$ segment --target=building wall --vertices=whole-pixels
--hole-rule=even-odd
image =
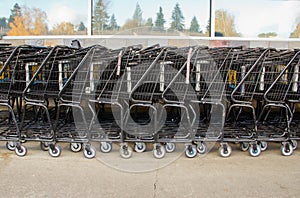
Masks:
[[[11,37],[7,36],[0,39],[0,43],[10,43],[13,45],[24,45],[22,44],[35,45],[51,46],[60,45],[70,45],[71,41],[75,39],[80,40],[82,47],[98,44],[114,49],[126,46],[141,44],[144,46],[150,46],[155,44],[159,44],[162,46],[175,46],[180,47],[194,45],[202,45],[212,47],[231,46],[258,47],[270,48],[285,49],[293,49],[300,48],[300,39],[277,39],[271,38],[267,39],[249,38],[243,38],[217,37],[213,38],[201,37],[172,36],[120,36],[122,35],[112,36],[106,35],[104,36],[94,36],[90,37],[84,36],[49,36],[27,37]]]

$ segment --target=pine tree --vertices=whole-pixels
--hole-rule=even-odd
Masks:
[[[133,16],[133,20],[134,20],[136,21],[138,26],[141,26],[142,24],[142,19],[143,21],[142,16],[142,11],[140,6],[137,2],[136,6]]]
[[[119,28],[114,14],[113,13],[110,19],[109,28],[111,30],[118,30]]]
[[[184,17],[178,3],[175,6],[173,11],[172,12],[172,16],[171,29],[181,31],[184,29]]]
[[[16,5],[15,3],[12,10],[11,8],[11,14],[8,20],[8,24],[12,23],[14,22],[14,18],[17,16],[21,16],[21,8],[18,4],[17,2]]]
[[[102,1],[104,0],[98,0],[98,1],[95,5],[94,10],[94,14],[92,20],[92,22],[93,30],[99,33],[99,32],[103,33],[103,31],[107,28],[107,24],[109,17],[106,10],[107,9],[107,5]]]
[[[190,32],[200,32],[200,27],[198,22],[195,16],[194,16],[191,22],[190,28]]]
[[[78,27],[78,31],[85,31],[86,29],[86,28],[83,22],[81,21]]]
[[[0,28],[7,28],[8,27],[7,18],[5,17],[1,17],[0,20]]]
[[[159,7],[159,13],[158,11],[155,23],[155,29],[159,31],[163,31],[164,29],[164,25],[166,21],[164,18],[164,16],[163,12],[162,7]]]
[[[151,17],[149,19],[148,17],[146,24],[145,23],[146,26],[153,27],[153,21]]]

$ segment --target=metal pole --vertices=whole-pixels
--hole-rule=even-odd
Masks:
[[[88,2],[88,19],[87,32],[88,36],[92,36],[92,1],[94,0],[87,0]]]
[[[212,0],[210,0],[209,3],[209,37],[211,37],[211,31],[212,27],[211,29],[212,14]]]
[[[210,37],[215,37],[215,11],[214,7],[213,0],[210,0],[210,13],[209,11],[210,15],[209,20],[210,25],[209,34]]]

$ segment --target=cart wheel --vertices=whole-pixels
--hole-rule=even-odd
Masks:
[[[205,142],[199,142],[197,145],[197,152],[202,155],[206,153],[207,151],[207,146]]]
[[[249,149],[249,143],[247,142],[241,142],[240,145],[240,149],[245,152],[246,151]]]
[[[186,157],[190,158],[194,158],[197,154],[197,150],[195,145],[188,145],[187,147],[186,145],[185,153]]]
[[[164,157],[166,155],[166,151],[165,147],[160,144],[156,145],[154,143],[153,155],[156,159],[160,159]]]
[[[251,144],[249,148],[249,153],[252,157],[256,157],[260,155],[261,153],[261,149],[260,145],[259,145],[255,143],[256,144]]]
[[[6,142],[6,148],[11,151],[14,151],[16,147],[16,143],[11,141],[7,141],[9,142]]]
[[[22,157],[26,155],[27,154],[27,150],[25,146],[21,145],[17,146],[16,145],[15,151],[16,155],[20,157]]]
[[[259,144],[261,151],[266,151],[267,149],[268,144],[267,143],[266,141],[261,141]]]
[[[59,157],[61,153],[62,149],[59,145],[52,145],[54,146],[49,145],[49,147],[48,151],[51,157]]]
[[[167,144],[166,142],[165,149],[167,153],[171,153],[175,151],[176,147],[176,144],[171,142],[168,142]]]
[[[126,144],[122,145],[121,144],[120,153],[121,157],[125,159],[127,159],[131,157],[132,155],[132,148],[130,147]]]
[[[291,145],[292,143],[293,150],[297,149],[297,140],[291,140]]]
[[[287,142],[285,143],[281,146],[281,152],[283,156],[288,156],[292,155],[293,151],[293,147],[291,143]]]
[[[40,142],[40,146],[41,150],[46,151],[50,150],[49,149],[49,146],[47,142]]]
[[[93,145],[88,145],[87,147],[87,144],[84,148],[83,155],[84,153],[84,157],[88,158],[86,159],[91,159],[95,157],[96,155],[96,151],[95,147],[91,146]]]
[[[146,149],[146,144],[143,142],[136,142],[134,148],[135,152],[140,153],[144,152]]]
[[[104,153],[109,153],[112,149],[112,143],[110,142],[101,142],[100,145],[100,151]]]
[[[77,152],[81,151],[82,147],[82,144],[80,143],[71,143],[70,146],[70,150],[73,152]]]
[[[231,146],[228,145],[228,144],[224,144],[219,147],[219,152],[220,156],[225,158],[230,156],[232,151]]]
[[[155,158],[160,159],[164,157],[166,153],[165,147],[158,143],[156,144],[154,144],[153,154]]]

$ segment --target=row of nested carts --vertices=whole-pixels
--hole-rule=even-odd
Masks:
[[[148,47],[138,45],[112,49],[97,45],[82,48],[66,46],[45,47],[24,45],[20,46],[0,46],[0,140],[6,142],[6,147],[20,156],[26,156],[27,150],[23,143],[34,141],[39,143],[42,150],[47,150],[51,156],[58,157],[61,153],[60,143],[69,143],[72,151],[77,152],[81,150],[86,158],[94,158],[97,150],[94,145],[98,144],[101,151],[107,153],[111,151],[113,145],[120,147],[120,155],[124,158],[130,158],[134,152],[143,152],[152,144],[154,158],[162,158],[169,152],[173,152],[178,144],[184,144],[184,155],[191,158],[208,152],[208,143],[218,143],[220,156],[230,157],[232,144],[239,144],[243,151],[249,151],[250,156],[258,156],[265,150],[270,142],[280,143],[281,154],[290,156],[296,148],[300,133],[300,119],[297,106],[300,101],[299,73],[300,61],[300,51],[264,48],[222,47],[210,48],[203,46],[173,47],[156,45]]]

